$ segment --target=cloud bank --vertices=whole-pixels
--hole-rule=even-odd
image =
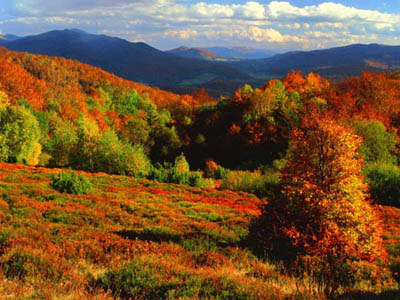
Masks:
[[[164,50],[184,44],[190,46],[212,46],[216,45],[249,46],[272,49],[278,51],[321,48],[356,43],[374,43],[399,44],[400,22],[400,13],[386,13],[375,10],[360,9],[335,2],[323,2],[319,4],[300,7],[285,1],[275,1],[264,3],[257,1],[250,1],[243,3],[224,4],[183,0],[14,0],[14,6],[6,12],[7,18],[0,18],[0,31],[18,34],[34,34],[49,30],[75,27],[95,33],[101,33],[118,36],[133,41],[143,41]]]

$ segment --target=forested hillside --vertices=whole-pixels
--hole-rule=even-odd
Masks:
[[[398,217],[400,205],[399,131],[400,121],[400,73],[368,73],[334,84],[317,74],[292,71],[282,78],[270,80],[259,88],[244,84],[231,98],[213,99],[203,89],[181,96],[122,79],[98,68],[67,59],[15,52],[0,47],[0,295],[24,299],[112,299],[353,299],[396,299],[400,268]]]
[[[195,98],[187,95],[181,96],[122,79],[97,68],[71,60],[14,52],[1,48],[0,55],[1,124],[2,128],[1,136],[6,143],[2,148],[2,160],[9,161],[24,162],[28,164],[64,167],[74,167],[93,171],[97,170],[127,174],[146,172],[148,162],[146,154],[152,157],[157,161],[172,160],[179,154],[182,142],[177,133],[176,124],[184,119],[172,118],[171,112],[179,116],[181,111],[191,111],[203,101],[215,101],[202,91],[196,92]],[[137,155],[138,162],[128,158],[130,154]],[[109,154],[110,148],[114,149],[113,155]],[[139,171],[140,162],[144,169]],[[95,155],[100,155],[99,159],[94,159]],[[100,166],[100,161],[107,163]]]
[[[10,40],[2,44],[10,50],[25,51],[32,53],[76,59],[81,62],[93,65],[114,73],[123,78],[156,86],[172,88],[177,87],[193,87],[215,79],[236,82],[242,82],[252,79],[249,75],[230,66],[220,65],[209,61],[194,59],[190,57],[181,57],[158,50],[144,43],[134,43],[118,38],[102,35],[90,34],[80,30],[72,29],[52,31],[32,36],[25,37],[15,40]]]

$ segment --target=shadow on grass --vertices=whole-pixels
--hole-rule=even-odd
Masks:
[[[158,232],[150,230],[137,231],[131,230],[124,230],[115,232],[114,233],[120,237],[132,240],[136,240],[136,239],[144,241],[151,241],[160,243],[161,242],[172,242],[177,243],[182,240],[182,236],[171,233],[165,232]]]
[[[156,227],[148,229],[140,230],[127,230],[117,231],[113,233],[125,239],[148,241],[160,243],[163,242],[170,242],[182,245],[192,244],[196,244],[207,245],[208,248],[211,245],[218,247],[224,248],[229,247],[242,247],[244,246],[242,242],[225,242],[219,241],[213,237],[206,235],[202,233],[196,233],[196,232],[184,234],[176,234],[172,232],[166,231]]]
[[[389,290],[391,291],[386,291],[378,294],[371,292],[366,292],[356,291],[347,293],[342,295],[337,298],[337,300],[400,300],[400,291],[398,290]]]

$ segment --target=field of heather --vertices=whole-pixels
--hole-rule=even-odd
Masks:
[[[202,189],[179,185],[157,183],[145,180],[99,173],[93,174],[80,172],[93,183],[93,190],[87,195],[62,194],[50,187],[50,178],[61,170],[32,167],[15,164],[0,164],[0,299],[230,299],[324,299],[309,277],[290,275],[281,264],[254,255],[246,247],[244,243],[251,220],[260,214],[258,206],[264,201],[250,194],[213,189]],[[355,290],[345,292],[341,299],[398,299],[397,286],[388,273],[384,281],[374,286],[360,286]],[[385,238],[391,260],[400,255],[400,209],[388,207],[379,207],[385,223]]]

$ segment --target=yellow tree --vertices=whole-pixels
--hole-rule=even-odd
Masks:
[[[269,200],[263,209],[263,214],[255,224],[253,229],[263,248],[278,256],[299,262],[311,264],[314,273],[323,285],[328,296],[332,296],[339,287],[354,284],[360,263],[374,268],[376,262],[386,257],[381,237],[382,231],[378,218],[373,208],[366,199],[368,186],[364,182],[361,174],[362,160],[357,153],[362,140],[349,129],[339,124],[331,117],[314,113],[303,120],[300,127],[292,131],[290,138],[290,147],[288,153],[288,162],[282,173],[282,186],[276,197]]]

